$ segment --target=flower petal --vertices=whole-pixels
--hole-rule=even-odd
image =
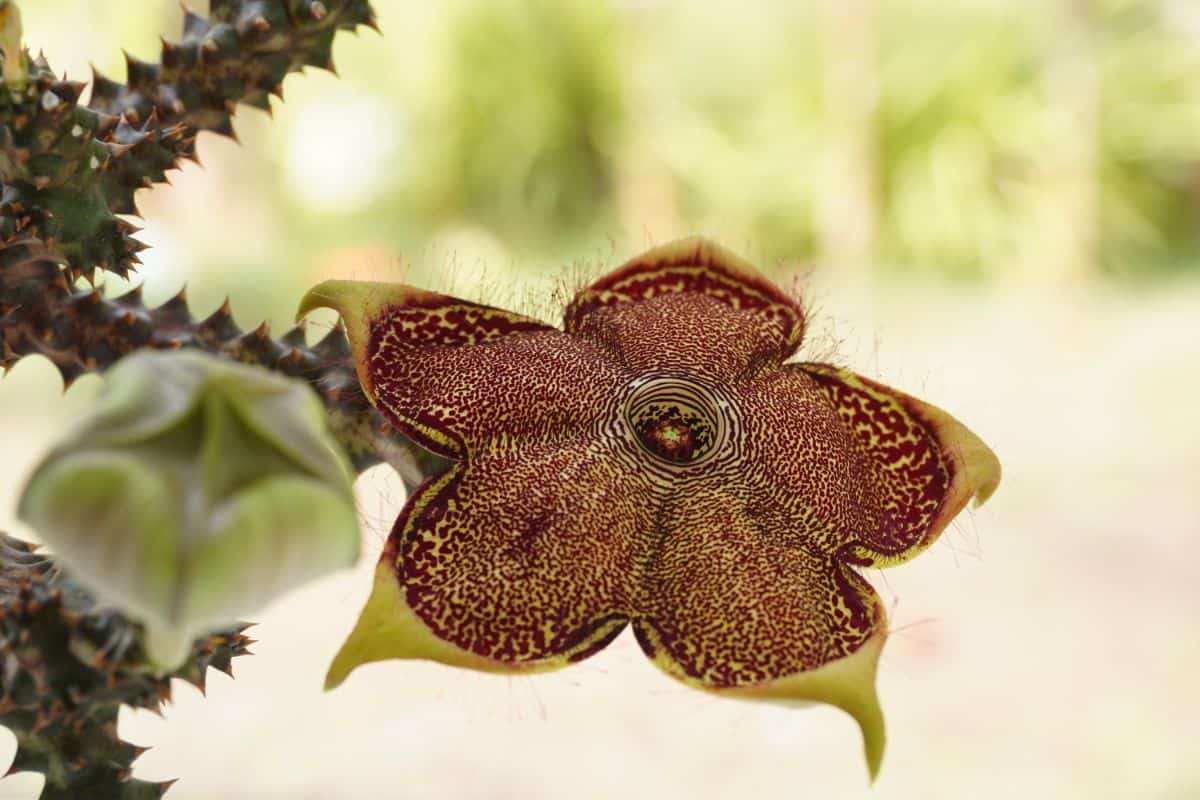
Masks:
[[[863,740],[869,775],[872,781],[878,776],[886,746],[885,722],[876,691],[875,682],[878,660],[887,636],[882,630],[867,640],[853,653],[812,670],[794,674],[756,686],[723,690],[723,695],[747,699],[802,704],[819,702],[835,706],[849,714],[858,724]]]
[[[662,509],[658,531],[660,545],[645,567],[634,630],[644,650],[665,672],[697,688],[737,697],[820,702],[834,705],[850,713],[860,725],[872,775],[878,768],[883,749],[883,725],[874,687],[875,664],[885,635],[884,611],[876,593],[860,576],[833,556],[807,546],[802,532],[790,528],[773,514],[762,512],[752,491],[732,488],[723,480],[702,479],[699,484],[684,488]]]
[[[757,272],[753,266],[718,245],[701,238],[689,238],[658,247],[626,263],[575,296],[564,314],[564,330],[599,344],[635,371],[698,372],[722,382],[782,361],[798,347],[803,334],[803,312],[797,303]]]
[[[335,308],[345,321],[360,381],[367,395],[399,429],[428,450],[452,458],[463,458],[469,448],[491,441],[507,446],[510,439],[549,439],[595,423],[605,412],[616,387],[627,380],[614,362],[595,346],[535,320],[505,311],[401,285],[329,280],[312,289],[301,302],[300,316],[317,307]]]
[[[861,467],[858,482],[858,500],[866,525],[855,532],[854,541],[844,552],[849,560],[861,566],[888,567],[908,560],[927,548],[973,496],[979,506],[991,496],[999,484],[1001,471],[997,457],[978,437],[945,411],[850,371],[823,364],[798,364],[793,369],[815,381],[832,405],[856,445]]]
[[[775,524],[792,530],[794,538],[814,550],[831,556],[849,544],[868,523],[863,508],[870,499],[870,475],[855,443],[819,384],[805,373],[789,366],[768,372],[733,387],[732,403],[739,411],[739,424],[744,430],[739,479],[755,496],[754,516],[771,518]]]
[[[355,628],[330,669],[326,686],[336,686],[359,664],[391,658],[420,658],[478,670],[508,672],[555,669],[582,659],[602,648],[626,626],[631,609],[629,583],[637,550],[643,549],[653,516],[649,484],[642,475],[620,469],[599,440],[582,438],[568,443],[522,448],[520,453],[499,453],[462,463],[418,489],[397,521],[380,561],[372,594]]]

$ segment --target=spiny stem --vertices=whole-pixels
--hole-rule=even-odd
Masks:
[[[334,433],[359,472],[382,461],[392,465],[411,489],[446,464],[413,444],[393,429],[365,397],[357,378],[343,328],[337,326],[311,347],[307,345],[304,328],[295,328],[275,339],[265,323],[245,331],[237,325],[227,302],[203,320],[193,317],[184,291],[157,307],[149,308],[142,302],[141,288],[112,300],[99,289],[74,290],[66,264],[35,238],[0,245],[0,368],[8,369],[26,355],[41,354],[52,362],[68,385],[82,374],[102,371],[125,355],[140,349],[196,348],[245,363],[251,363],[309,382],[324,401]]]

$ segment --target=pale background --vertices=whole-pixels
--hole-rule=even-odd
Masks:
[[[377,2],[383,35],[343,36],[335,50],[341,80],[319,72],[289,79],[274,120],[247,110],[236,122],[241,144],[201,136],[202,162],[172,175],[174,185],[144,194],[147,299],[161,302],[187,281],[195,312],[206,315],[228,292],[243,325],[269,317],[281,332],[304,287],[326,277],[398,277],[444,291],[549,310],[538,298],[570,272],[594,276],[649,245],[696,231],[711,235],[800,287],[814,312],[806,354],[838,360],[949,409],[991,444],[1004,462],[1005,480],[990,504],[962,516],[935,547],[911,564],[869,576],[891,605],[894,633],[881,660],[880,687],[891,739],[879,782],[869,789],[855,725],[835,709],[788,710],[706,697],[675,684],[648,664],[629,635],[589,661],[558,674],[510,679],[400,661],[365,667],[333,694],[320,692],[323,671],[366,597],[370,568],[405,494],[385,467],[359,481],[365,536],[361,566],[286,597],[261,614],[254,657],[237,660],[235,681],[213,674],[207,699],[182,684],[164,720],[142,712],[122,716],[121,733],[150,750],[135,771],[147,779],[181,778],[169,798],[608,798],[612,797],[1037,798],[1200,798],[1200,582],[1195,569],[1200,510],[1200,11],[1191,2],[837,2],[597,3],[524,0],[436,3]],[[120,47],[154,58],[157,32],[179,30],[174,2],[122,4],[40,0],[24,4],[27,42],[72,77],[86,77],[89,61],[120,78]],[[0,529],[31,535],[13,516],[23,477],[96,393],[97,380],[85,379],[64,396],[48,362],[26,359],[0,385]],[[22,775],[0,781],[4,800],[35,798],[41,778]],[[0,731],[0,770],[15,744]]]

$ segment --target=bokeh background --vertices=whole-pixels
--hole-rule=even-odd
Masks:
[[[246,109],[237,118],[238,143],[205,134],[198,143],[202,163],[173,174],[173,185],[143,193],[146,298],[161,302],[187,283],[195,311],[206,314],[228,294],[240,322],[286,325],[304,287],[326,277],[397,279],[552,315],[548,292],[598,274],[648,246],[698,231],[720,240],[803,293],[814,311],[805,356],[834,359],[948,408],[993,445],[1006,467],[1003,486],[988,506],[964,515],[931,551],[906,566],[868,575],[891,605],[894,628],[879,674],[891,739],[881,778],[869,789],[855,725],[829,707],[798,711],[710,698],[676,685],[645,662],[630,636],[567,672],[513,680],[400,661],[366,667],[333,694],[320,692],[323,670],[366,598],[369,570],[405,494],[393,475],[378,467],[359,482],[366,546],[361,566],[289,596],[262,613],[255,656],[236,664],[237,681],[213,675],[207,699],[183,685],[164,719],[132,712],[120,720],[125,737],[153,748],[137,764],[144,778],[181,778],[170,798],[735,798],[1200,798],[1200,400],[1200,5],[1190,0],[713,0],[701,4],[650,0],[375,0],[383,33],[342,37],[334,50],[340,78],[316,71],[289,79],[273,117]],[[176,0],[115,4],[75,0],[23,2],[27,43],[72,77],[123,73],[120,49],[154,60],[158,34],[180,30]],[[85,378],[66,395],[48,362],[26,359],[0,385],[0,527],[32,537],[13,517],[17,493],[36,460],[89,403],[98,381]],[[41,779],[24,774],[0,781],[0,799],[35,798]],[[0,731],[0,768],[16,745]]]

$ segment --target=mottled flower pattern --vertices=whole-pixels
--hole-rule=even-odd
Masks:
[[[300,313],[322,306],[336,308],[347,324],[363,389],[400,431],[455,464],[414,491],[386,543],[367,607],[330,669],[329,686],[337,685],[359,664],[390,658],[423,658],[475,669],[509,672],[558,668],[596,653],[628,626],[655,664],[687,685],[732,696],[831,703],[849,712],[862,728],[871,774],[878,770],[885,736],[873,678],[887,628],[881,600],[857,569],[898,565],[928,546],[973,496],[983,502],[999,484],[999,464],[987,446],[946,412],[834,365],[790,362],[803,340],[805,318],[800,305],[741,259],[704,239],[688,239],[654,249],[597,281],[569,302],[561,329],[506,311],[400,285],[330,281],[308,293]]]

